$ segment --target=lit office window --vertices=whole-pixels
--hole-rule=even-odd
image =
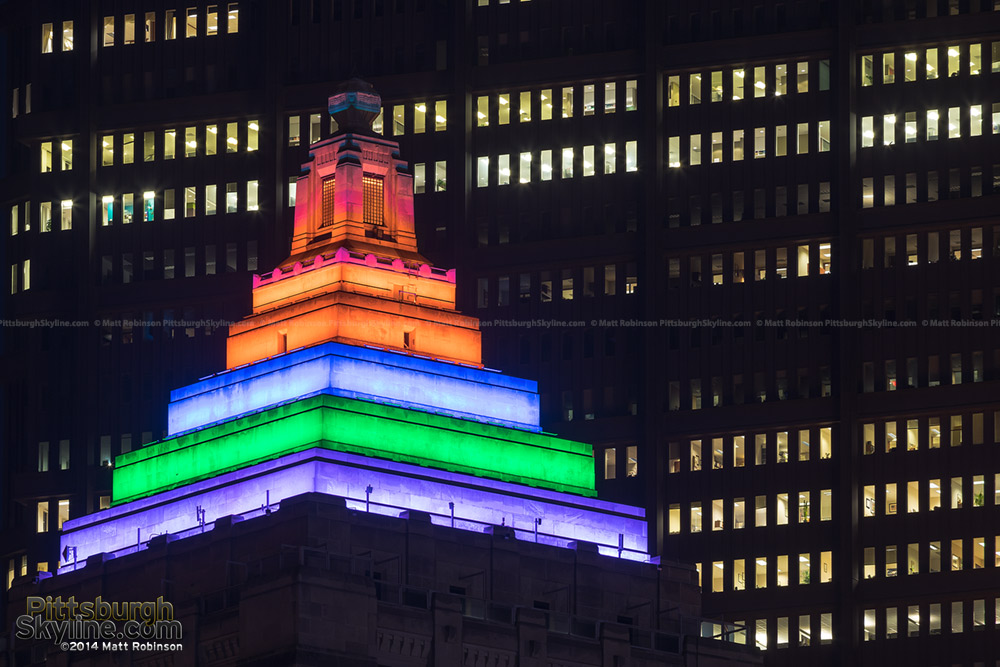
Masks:
[[[186,9],[185,38],[197,37],[197,8],[192,7]]]
[[[175,149],[176,131],[173,129],[164,130],[164,144],[163,151],[165,160],[174,159],[175,157]]]
[[[230,34],[235,34],[239,32],[239,2],[232,2],[228,3],[227,22],[228,20],[227,32]]]
[[[134,149],[135,137],[134,133],[124,133],[122,145],[123,147],[122,164],[134,164]],[[66,170],[66,162],[67,144],[65,139],[62,144],[63,154],[63,169]],[[72,148],[70,144],[69,148],[71,161],[71,152]]]
[[[616,479],[616,448],[606,448],[604,451],[604,479]]]
[[[626,172],[633,172],[637,171],[637,140],[626,141]]]
[[[217,151],[218,129],[217,125],[214,124],[206,126],[205,139],[205,155],[208,156],[216,155]]]
[[[110,166],[114,164],[114,135],[104,135],[102,138],[102,166]]]
[[[71,230],[72,226],[72,200],[61,200],[61,226],[60,228],[62,231]]]
[[[762,66],[754,67],[754,97],[759,98],[764,97],[766,93],[766,84],[765,80],[766,74],[766,68]]]
[[[692,134],[689,138],[689,165],[696,166],[701,164],[701,134]]]
[[[126,45],[131,45],[135,44],[135,14],[126,14],[124,17],[124,28],[123,43]]]
[[[237,182],[230,182],[226,184],[226,213],[233,213],[237,212],[238,202]]]
[[[509,154],[503,154],[498,156],[498,185],[509,185],[510,181],[510,158]]]
[[[797,78],[797,93],[804,93],[808,92],[808,82],[809,78],[808,76],[809,62],[800,62],[796,64]]]
[[[226,124],[226,153],[236,153],[238,150],[238,123],[234,122],[230,122]]]
[[[808,123],[797,123],[797,146],[796,150],[797,154],[804,154],[808,153],[809,135],[809,127]]]
[[[744,130],[741,129],[737,130],[733,130],[733,144],[732,148],[733,154],[732,160],[736,161],[742,161],[744,158]]]
[[[259,146],[259,125],[257,120],[250,120],[247,125],[248,129],[247,144],[247,151],[249,152],[258,150]]]
[[[608,114],[615,113],[616,109],[616,82],[609,82],[604,84],[604,113]]]
[[[970,108],[970,136],[982,136],[982,105],[972,105]]]
[[[637,110],[637,80],[627,80],[625,84],[625,92],[626,96],[625,101],[625,111],[633,111]]]
[[[58,500],[58,505],[57,524],[56,529],[61,531],[64,523],[69,519],[70,503],[68,499]]]
[[[521,152],[519,158],[519,182],[523,184],[531,182],[531,152]]]
[[[939,134],[938,130],[939,120],[939,112],[935,109],[927,110],[927,120],[926,139],[929,141],[937,140]]]
[[[74,50],[74,22],[70,20],[68,21],[63,21],[62,26],[62,51],[66,52]]]
[[[165,15],[165,22],[164,39],[169,41],[176,39],[176,10],[166,10]]]
[[[755,559],[755,588],[760,589],[765,589],[767,586],[767,569],[768,559],[765,557],[759,557]]]
[[[735,69],[732,73],[732,81],[733,93],[732,100],[737,101],[742,100],[744,96],[745,69]]]
[[[196,216],[196,186],[188,186],[184,188],[184,217],[188,218]]]
[[[172,187],[164,190],[163,203],[163,218],[166,220],[170,220],[175,219],[176,213],[175,191]]]
[[[36,520],[36,532],[39,533],[48,532],[49,528],[49,501],[41,501],[37,503]]]
[[[948,139],[961,138],[960,115],[960,107],[950,107],[948,111]]]
[[[251,180],[247,182],[247,211],[255,211],[259,210],[259,202],[258,198],[259,194],[259,182],[256,180]]]
[[[759,127],[754,130],[754,158],[757,159],[766,157],[766,137],[765,128]]]
[[[960,69],[960,50],[958,46],[949,46],[947,49],[947,56],[948,78],[958,76]]]
[[[562,149],[562,178],[573,178],[573,169],[574,149],[571,147]]]
[[[542,121],[551,120],[553,111],[552,89],[543,89],[540,94],[540,103],[541,119]]]
[[[443,131],[447,129],[447,104],[446,100],[439,100],[435,102],[435,131]]]
[[[667,94],[668,106],[671,107],[675,107],[680,105],[680,76],[668,76]]]
[[[206,20],[206,36],[214,36],[218,34],[218,9],[217,5],[210,5],[207,7]]]
[[[692,502],[690,509],[690,532],[695,533],[702,532],[702,510],[700,502]]]
[[[904,82],[912,82],[916,81],[917,59],[917,52],[908,52],[904,54]]]
[[[156,12],[146,12],[144,16],[144,42],[154,42],[156,38]]]
[[[938,52],[937,48],[928,48],[925,55],[926,65],[925,67],[926,79],[931,80],[938,78]]]
[[[613,143],[609,143],[604,145],[604,174],[611,174],[615,173],[616,165],[616,145]]]
[[[212,184],[205,186],[205,215],[215,215],[217,212],[217,185]],[[290,205],[294,205],[294,201],[293,199]]]
[[[689,104],[693,105],[700,104],[701,100],[701,73],[689,74]]]
[[[196,137],[197,131],[197,127],[185,127],[184,145],[185,157],[195,157],[197,154],[197,141]]]
[[[489,183],[489,156],[481,156],[477,158],[477,187],[486,187]]]
[[[115,38],[114,29],[114,16],[108,16],[103,18],[103,28],[102,37],[103,35],[102,43],[104,47],[109,47],[114,45]]]
[[[414,163],[414,194],[421,194],[425,192],[426,186],[426,165],[423,163]]]
[[[437,161],[434,163],[435,167],[435,171],[434,192],[442,192],[446,191],[447,182],[447,168],[446,161]]]
[[[531,122],[531,91],[524,91],[519,93],[519,105],[518,112],[519,122]]]
[[[883,116],[883,126],[882,131],[883,137],[883,145],[886,146],[894,145],[895,141],[895,132],[896,118],[895,114],[887,114]]]
[[[583,146],[583,177],[592,176],[595,174],[595,151],[593,145]]]
[[[713,71],[711,74],[711,79],[710,102],[714,103],[723,101],[723,82],[722,84],[723,75],[723,71]]]
[[[301,138],[300,125],[300,116],[296,115],[288,116],[288,146],[296,146],[300,145]]]
[[[562,116],[564,119],[573,117],[573,87],[562,87]]]
[[[498,97],[498,123],[501,125],[509,124],[510,120],[511,107],[510,94],[508,93],[501,93]]]
[[[780,64],[775,66],[775,96],[783,95],[787,93],[787,64]]]
[[[587,116],[595,114],[595,86],[591,84],[583,86],[583,115]]]
[[[419,134],[425,132],[426,120],[426,103],[422,102],[418,102],[414,104],[414,133]]]
[[[394,105],[393,110],[393,136],[400,136],[404,134],[405,130],[405,105]],[[310,143],[318,140],[318,137],[314,138],[311,133]],[[319,114],[314,114],[317,118],[317,125]]]
[[[44,54],[53,53],[53,23],[44,23],[42,26],[41,45],[41,52]]]
[[[668,167],[673,168],[679,168],[681,165],[680,150],[680,137],[676,136],[668,137]]]
[[[40,229],[41,232],[48,232],[52,231],[52,202],[41,202],[39,205]]]
[[[893,84],[895,80],[895,53],[882,53],[882,84]]]
[[[545,181],[550,181],[552,178],[552,157],[553,153],[551,149],[541,150],[540,157],[540,180]]]
[[[113,223],[114,201],[114,197],[111,195],[103,195],[101,201],[102,201],[101,212],[101,226],[109,226]]]
[[[151,162],[155,160],[155,132],[151,131],[146,131],[143,136],[143,162]]]
[[[40,145],[40,171],[43,173],[47,173],[53,171],[52,160],[52,142],[42,142]]]
[[[384,107],[380,107],[378,114],[372,123],[372,131],[380,136],[384,134]]]
[[[60,142],[61,154],[61,171],[67,171],[72,170],[73,166],[73,139],[64,139]],[[127,139],[133,135],[125,135]]]
[[[126,193],[122,195],[122,220],[123,224],[129,224],[133,221],[134,213],[134,193]]]
[[[476,107],[477,111],[476,115],[477,119],[477,127],[485,127],[489,125],[489,96],[478,96]]]
[[[143,194],[143,218],[144,222],[151,222],[155,220],[155,193],[152,191],[145,191]]]
[[[775,156],[787,156],[787,125],[778,125],[775,129]]]

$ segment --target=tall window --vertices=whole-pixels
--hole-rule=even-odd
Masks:
[[[383,189],[383,181],[381,177],[370,175],[363,175],[363,185],[364,199],[363,203],[364,213],[364,221],[366,224],[383,225],[383,208],[384,204]]]
[[[323,180],[322,187],[322,212],[321,227],[325,227],[333,224],[334,220],[334,211],[335,177],[331,176]]]

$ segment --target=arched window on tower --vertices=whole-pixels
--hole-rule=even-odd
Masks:
[[[333,224],[334,220],[334,209],[335,177],[331,176],[324,179],[322,183],[322,216],[321,227],[325,227]]]

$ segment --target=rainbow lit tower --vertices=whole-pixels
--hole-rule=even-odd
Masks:
[[[227,370],[172,392],[168,413],[168,438],[116,458],[112,508],[65,522],[61,539],[66,569],[96,554],[121,555],[143,549],[153,537],[170,540],[199,532],[223,516],[238,520],[273,510],[283,499],[311,491],[343,497],[350,508],[395,516],[403,512],[425,512],[434,523],[477,531],[502,529],[517,538],[561,546],[590,542],[602,553],[638,560],[648,559],[644,510],[595,499],[593,447],[541,432],[537,383],[483,368],[478,320],[455,310],[455,271],[434,268],[419,254],[414,233],[412,176],[395,143],[371,132],[382,101],[367,82],[352,80],[328,101],[340,133],[312,145],[299,182],[291,256],[269,274],[253,277],[253,314],[229,329]]]

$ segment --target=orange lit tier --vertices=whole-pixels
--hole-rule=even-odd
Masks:
[[[353,80],[345,91],[331,97],[328,106],[343,133],[310,146],[310,158],[297,182],[297,198],[291,256],[270,274],[253,278],[253,315],[231,327],[227,344],[227,365],[230,369],[294,349],[330,341],[356,345],[373,345],[451,361],[481,366],[481,340],[478,320],[455,311],[455,272],[432,268],[417,250],[413,220],[413,181],[406,162],[398,158],[398,144],[373,134],[369,127],[382,102],[366,83]]]

